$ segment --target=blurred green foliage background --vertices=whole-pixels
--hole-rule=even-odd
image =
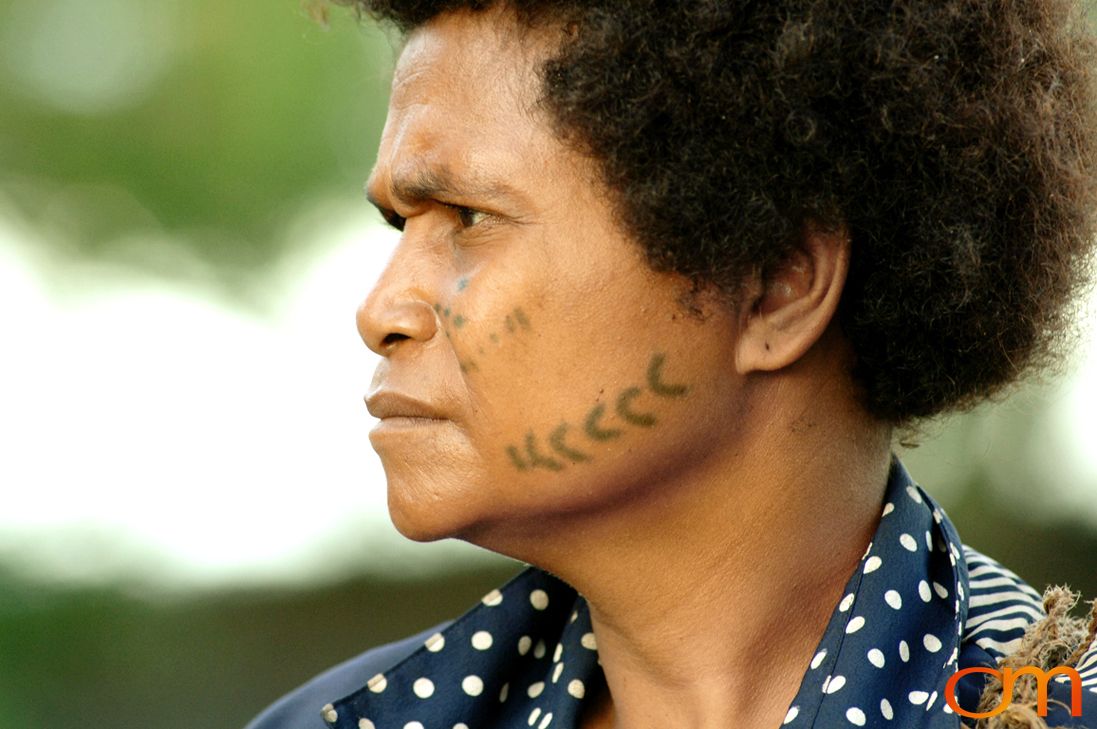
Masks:
[[[333,201],[357,205],[383,120],[394,45],[383,34],[342,11],[331,13],[291,0],[0,0],[0,214],[31,228],[47,248],[21,252],[49,272],[56,288],[93,285],[65,273],[90,261],[124,270],[153,282],[190,280],[217,291],[223,305],[261,311],[271,305],[270,280],[289,257],[300,257],[313,242],[284,234],[305,209]],[[322,669],[380,642],[392,640],[458,614],[519,568],[503,558],[421,569],[399,579],[365,564],[317,583],[159,591],[125,583],[72,583],[19,569],[18,552],[7,552],[8,567],[0,569],[0,729],[91,727],[239,728],[265,705]],[[966,542],[996,557],[1037,586],[1065,582],[1097,597],[1097,519],[1083,509],[1042,508],[1049,468],[1025,465],[1038,455],[1040,416],[1066,395],[1054,385],[1035,389],[1012,403],[931,427],[924,446],[910,453],[910,469],[944,502]],[[1070,499],[1097,499],[1097,489],[1084,482]],[[0,483],[0,498],[20,488],[20,483]],[[35,352],[5,351],[0,358],[33,357]]]

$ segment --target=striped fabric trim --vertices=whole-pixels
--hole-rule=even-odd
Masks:
[[[1013,572],[995,560],[966,545],[962,546],[968,567],[970,600],[968,613],[964,628],[964,642],[974,642],[990,654],[997,661],[1017,649],[1027,627],[1045,616],[1041,595]]]
[[[1027,627],[1046,615],[1042,602],[1042,596],[1015,574],[995,560],[964,544],[963,550],[969,569],[970,608],[965,625],[964,642],[973,641],[999,661],[1006,655],[1016,650]],[[1082,681],[1082,687],[1097,694],[1097,639],[1093,640],[1075,666]],[[1052,680],[1065,684],[1069,678],[1060,674]]]

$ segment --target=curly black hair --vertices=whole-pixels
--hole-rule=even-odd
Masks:
[[[1053,363],[1070,322],[1069,304],[1087,279],[1097,193],[1097,116],[1094,86],[1095,44],[1079,6],[1070,0],[894,0],[885,3],[838,0],[696,0],[665,4],[655,0],[499,0],[515,11],[519,23],[565,27],[558,51],[541,67],[542,100],[560,138],[596,159],[627,230],[643,246],[654,269],[684,274],[699,288],[710,284],[734,293],[748,274],[773,270],[796,244],[806,223],[848,230],[854,251],[838,317],[857,358],[853,374],[863,389],[865,407],[876,417],[897,425],[977,403],[1028,371]],[[497,3],[487,0],[342,0],[406,33],[442,13],[460,9],[481,11]]]

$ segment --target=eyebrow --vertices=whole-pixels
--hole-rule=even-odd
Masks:
[[[409,204],[413,204],[432,199],[473,196],[483,200],[499,200],[510,201],[521,199],[521,195],[512,187],[502,182],[482,180],[474,178],[464,180],[455,175],[447,168],[417,167],[408,172],[398,172],[391,177],[391,194],[396,198]],[[382,210],[387,209],[370,190],[372,183],[367,181],[366,196],[370,203]]]

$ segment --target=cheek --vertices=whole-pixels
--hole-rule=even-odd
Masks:
[[[667,439],[678,440],[673,434],[680,429],[682,420],[695,398],[696,386],[682,370],[675,372],[673,362],[666,352],[653,352],[648,356],[646,366],[633,367],[627,362],[618,362],[616,368],[570,371],[570,378],[554,376],[555,386],[545,386],[541,392],[532,392],[518,407],[499,415],[497,422],[510,424],[498,430],[494,456],[511,476],[529,479],[552,475],[592,474],[601,468],[626,461],[637,461],[636,455]]]
[[[482,378],[480,373],[494,368],[495,364],[522,349],[522,340],[527,340],[533,330],[529,314],[522,305],[503,306],[496,310],[488,310],[484,307],[477,307],[471,299],[459,298],[449,304],[435,304],[435,310],[440,318],[442,333],[449,341],[461,371],[471,383]]]

